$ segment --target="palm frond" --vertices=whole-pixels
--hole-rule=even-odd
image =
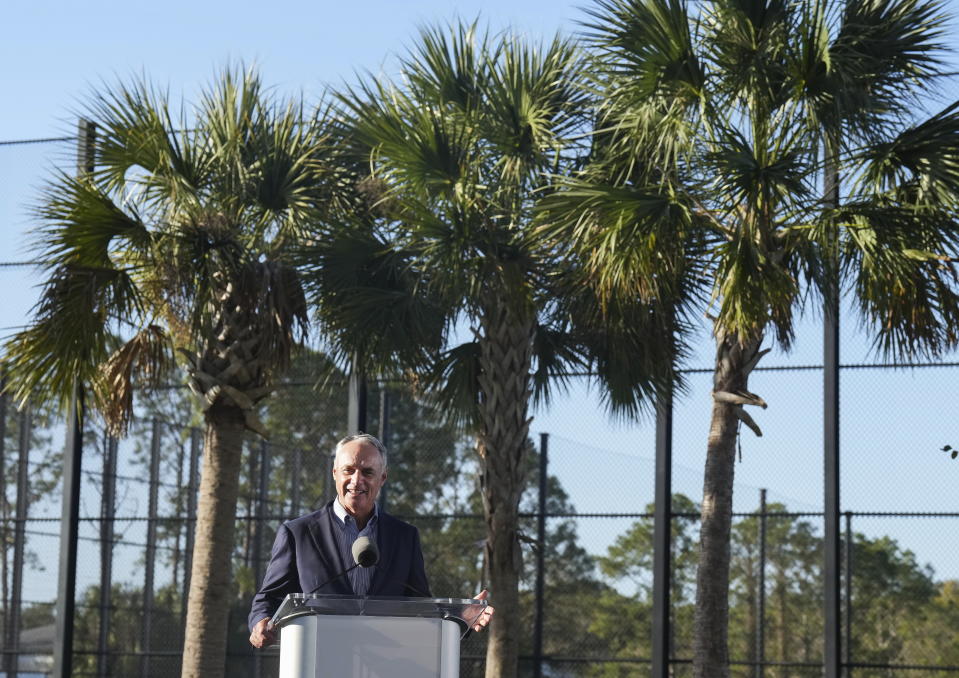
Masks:
[[[827,2],[805,2],[798,10],[799,16],[792,33],[793,49],[788,50],[785,65],[788,75],[792,98],[801,105],[806,128],[814,131],[814,137],[823,134],[835,139],[841,130],[842,112],[838,109],[835,89],[839,79],[833,73],[831,54],[832,49]]]
[[[167,92],[158,90],[141,78],[128,86],[106,86],[93,97],[86,115],[97,122],[98,128],[96,162],[94,176],[107,192],[114,194],[128,193],[131,186],[138,186],[138,198],[158,210],[175,204],[184,209],[198,204],[198,191],[209,180],[210,160],[204,153],[204,147],[192,144],[186,116],[182,110],[175,116],[171,110]]]
[[[551,159],[569,144],[568,136],[581,132],[582,112],[586,102],[586,93],[576,84],[582,79],[584,64],[573,43],[556,37],[547,48],[530,47],[518,39],[507,40],[491,71],[485,96],[488,108],[483,119],[486,136],[496,157],[495,164],[499,169],[502,183],[522,186],[527,182],[539,178],[537,171],[551,164]]]
[[[845,10],[830,52],[830,66],[835,82],[832,88],[842,118],[857,136],[872,139],[890,127],[890,123],[913,117],[913,110],[924,105],[924,99],[946,72],[944,32],[946,20],[942,4],[935,0],[851,0],[844,5]]]
[[[532,345],[533,353],[533,370],[531,376],[533,402],[538,405],[548,405],[554,391],[564,392],[567,388],[570,375],[574,370],[587,370],[589,366],[589,356],[582,345],[563,323],[537,323]]]
[[[12,336],[4,346],[10,383],[16,398],[22,402],[33,396],[58,398],[64,407],[77,386],[91,382],[109,353],[110,334],[108,328],[115,310],[128,308],[130,298],[136,298],[136,292],[129,277],[118,270],[65,265],[50,271],[29,326]]]
[[[578,285],[577,293],[569,294],[562,307],[570,322],[569,333],[580,345],[582,353],[590,357],[589,367],[599,385],[602,398],[612,413],[625,419],[634,419],[649,415],[658,399],[671,391],[680,393],[686,388],[678,368],[688,354],[687,343],[688,325],[684,318],[687,311],[683,302],[663,299],[655,303],[647,303],[635,298],[620,296],[610,299],[599,298],[589,286]],[[687,299],[696,298],[693,293]]]
[[[742,109],[757,113],[761,110],[767,115],[780,106],[788,92],[787,79],[787,52],[792,29],[791,4],[781,0],[768,0],[754,1],[726,0],[705,4],[703,21],[708,35],[703,38],[709,50],[708,56],[711,75],[717,82],[710,88],[717,100],[731,103],[742,102]]]
[[[256,300],[259,317],[256,332],[258,341],[265,347],[265,353],[271,357],[272,369],[284,370],[289,366],[291,354],[296,346],[307,337],[309,325],[309,309],[302,277],[298,269],[282,261],[259,261],[249,267],[248,280],[249,288],[248,297]]]
[[[749,340],[762,337],[767,326],[771,324],[777,329],[777,340],[784,349],[789,349],[794,335],[793,313],[801,294],[800,284],[790,268],[758,247],[754,241],[747,237],[740,237],[718,246],[715,294],[719,302],[718,324],[725,332]]]
[[[648,300],[671,298],[670,284],[681,273],[687,235],[695,217],[691,204],[661,186],[635,187],[567,180],[564,187],[544,198],[539,205],[540,233],[557,243],[572,242],[583,259],[590,278],[604,294],[622,293]]]
[[[174,364],[170,339],[162,327],[151,324],[139,331],[110,356],[101,366],[93,387],[98,409],[102,414],[111,434],[117,436],[124,436],[133,414],[133,395],[135,390],[144,386],[153,387],[160,385],[169,374]]]
[[[890,141],[867,147],[862,155],[865,168],[860,178],[862,189],[874,194],[880,194],[891,190],[900,189],[911,192],[916,203],[923,205],[937,204],[959,206],[959,102],[955,102],[923,122],[904,130]]]
[[[887,357],[935,356],[959,343],[956,327],[959,320],[959,295],[954,253],[959,251],[959,224],[952,210],[933,209],[917,210],[912,207],[871,200],[851,204],[836,212],[835,219],[844,226],[842,260],[844,277],[851,279],[863,320],[873,329],[877,348]]]
[[[133,254],[132,266],[136,263],[135,253],[150,249],[151,239],[147,227],[135,209],[123,209],[87,178],[76,178],[61,172],[45,186],[41,200],[34,212],[45,224],[33,246],[46,265],[54,268],[66,265],[90,267],[114,267],[113,257],[124,258]]]
[[[480,31],[478,22],[466,23],[461,21],[448,26],[434,25],[421,27],[419,38],[409,55],[401,60],[402,69],[415,98],[434,101],[441,107],[451,105],[467,116],[475,112],[480,103],[488,74],[486,56],[489,48],[489,34]]]
[[[808,140],[803,134],[789,135],[789,125],[784,125],[756,144],[739,130],[727,129],[719,135],[713,150],[703,158],[713,167],[715,177],[711,192],[718,196],[717,204],[723,205],[726,213],[737,212],[742,215],[752,211],[752,215],[768,235],[782,218],[785,206],[795,203],[809,202],[813,195],[808,161],[815,151],[807,146]],[[750,218],[735,218],[741,227],[750,225]],[[769,215],[776,214],[774,219],[762,217],[764,212]]]
[[[344,361],[358,355],[368,373],[396,375],[408,367],[420,367],[434,356],[441,347],[446,327],[446,318],[441,306],[432,294],[424,273],[414,267],[408,255],[394,249],[373,232],[359,228],[344,229],[333,237],[303,250],[300,255],[307,261],[304,267],[310,297],[321,325],[334,346],[334,354]]]
[[[632,79],[638,97],[664,95],[694,103],[702,97],[705,78],[703,67],[693,46],[691,24],[687,4],[679,0],[598,0],[597,7],[586,10],[591,19],[584,25],[586,38],[601,54],[600,66],[612,77]]]
[[[479,403],[480,347],[477,342],[465,342],[442,352],[424,374],[420,381],[420,386],[448,422],[464,430],[475,431],[479,420]]]
[[[688,115],[687,107],[684,103],[665,97],[646,97],[639,93],[631,80],[616,84],[603,101],[597,125],[592,135],[591,159],[595,162],[587,171],[601,167],[601,175],[616,184],[636,183],[641,184],[665,183],[676,178],[686,158],[695,154],[702,143],[703,132],[697,119]]]

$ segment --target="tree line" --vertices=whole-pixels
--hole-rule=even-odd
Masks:
[[[573,677],[645,675],[651,653],[653,526],[652,505],[598,553],[585,549],[579,536],[587,519],[579,521],[559,478],[548,477],[548,515],[546,542],[536,542],[535,514],[538,496],[538,451],[529,443],[519,530],[525,535],[520,586],[521,633],[518,655],[531,657],[536,551],[544,549],[545,573],[544,657],[551,673]],[[785,505],[774,503],[734,522],[731,541],[730,655],[734,675],[752,676],[762,660],[765,676],[818,676],[822,660],[822,542],[818,519],[790,513]],[[386,499],[390,511],[414,521],[422,531],[427,568],[435,595],[455,597],[484,584],[482,504],[469,437],[446,425],[433,409],[394,388],[393,470]],[[320,395],[309,386],[283,387],[264,411],[263,421],[276,432],[266,497],[260,498],[259,443],[251,436],[245,449],[240,484],[240,512],[247,517],[236,526],[226,669],[230,676],[254,675],[244,618],[257,582],[251,573],[264,563],[276,522],[308,509],[330,491],[322,476],[334,441],[330,438],[327,449],[301,449],[300,472],[294,478],[293,450],[333,416],[345,417],[345,404],[339,394]],[[957,666],[959,657],[951,639],[959,614],[959,592],[954,581],[943,581],[892,538],[852,534],[850,660],[874,667],[855,670],[864,677],[893,675],[887,665]],[[111,584],[109,615],[104,619],[99,585],[80,592],[76,632],[77,673],[96,675],[102,661],[108,675],[140,675],[145,662],[152,676],[173,672],[182,638],[185,601],[181,578],[185,524],[183,489],[170,486],[163,493],[156,565],[172,573],[157,584],[151,609],[151,639],[145,643],[142,633],[144,610],[142,583],[120,568]],[[671,655],[680,667],[692,654],[699,505],[684,495],[672,496]],[[170,396],[146,401],[141,416],[188,423],[189,402]],[[162,448],[165,468],[184,467],[189,450],[177,426],[167,427]],[[50,606],[30,603],[21,612],[24,629],[53,624]],[[140,425],[132,454],[146,467],[150,445]],[[34,458],[56,457],[48,437],[33,442]],[[107,656],[99,655],[101,624],[108,622]],[[258,526],[255,505],[264,498],[270,510]],[[463,648],[471,656],[484,650],[481,637]],[[95,437],[90,436],[91,459],[103,454]],[[12,601],[6,594],[1,605],[6,622]],[[276,659],[266,659],[263,675],[272,675]],[[135,571],[142,573],[144,548],[140,545]],[[520,662],[520,674],[529,672],[529,659]],[[293,489],[299,489],[301,506],[294,505]],[[15,465],[9,455],[5,466],[8,476]],[[465,662],[463,675],[473,675],[470,662]],[[254,531],[263,530],[257,551]],[[13,545],[4,539],[5,560]],[[760,613],[759,590],[766,600]],[[143,652],[157,654],[144,661]]]

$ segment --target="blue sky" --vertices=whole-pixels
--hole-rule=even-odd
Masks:
[[[227,62],[257,63],[266,83],[282,93],[301,92],[316,99],[326,86],[352,80],[356,71],[391,72],[393,55],[412,42],[420,24],[481,16],[496,30],[508,25],[529,36],[549,38],[558,30],[573,31],[587,1],[539,0],[460,0],[446,4],[435,0],[246,1],[88,2],[38,0],[6,3],[0,45],[0,87],[5,105],[0,122],[0,141],[61,136],[74,132],[76,103],[98,83],[141,73],[190,100]],[[959,418],[954,393],[956,369],[944,372],[921,371],[889,373],[849,372],[843,383],[844,507],[856,510],[955,511],[959,466],[937,450],[946,442],[959,443]],[[822,504],[821,382],[817,373],[758,373],[751,384],[771,405],[755,417],[767,435],[758,440],[748,433],[743,440],[743,462],[738,466],[737,510],[752,510],[760,487],[770,487],[771,498],[798,510],[817,510]],[[652,431],[648,423],[610,422],[596,394],[577,384],[568,396],[537,412],[532,432],[548,431],[557,437],[558,464],[601,458],[625,471],[598,484],[587,468],[568,467],[568,483],[580,511],[603,511],[610,491],[616,491],[616,510],[640,510],[651,498]],[[70,161],[71,147],[0,146],[0,262],[24,259],[25,234],[32,226],[25,209],[50,164]],[[695,377],[692,390],[678,405],[676,440],[677,485],[698,500],[709,413],[708,377]],[[0,268],[0,336],[22,323],[37,293],[26,270]],[[908,525],[897,531],[880,524],[875,532],[890,532],[953,576],[958,567],[939,534],[953,523],[923,523],[925,537]],[[813,319],[802,327],[794,352],[787,356],[774,352],[763,363],[767,365],[820,363],[821,332]],[[869,357],[868,344],[851,318],[843,324],[843,362],[861,362]],[[712,351],[706,334],[692,366],[708,368]],[[956,12],[959,2],[952,0],[947,4]]]
[[[144,71],[155,81],[190,95],[212,78],[214,71],[232,59],[258,63],[267,82],[283,90],[316,94],[329,84],[338,84],[358,70],[388,68],[388,54],[398,52],[414,37],[416,27],[426,22],[447,21],[456,16],[471,19],[481,15],[495,28],[508,25],[531,36],[550,36],[558,30],[573,31],[591,0],[351,0],[273,0],[269,2],[206,0],[157,2],[105,0],[39,0],[5,3],[0,56],[0,87],[5,105],[0,124],[0,140],[53,136],[72,128],[70,112],[76,99],[102,80]],[[946,0],[946,6],[955,11],[957,0]]]
[[[316,94],[329,84],[338,84],[358,70],[378,71],[387,64],[390,52],[400,51],[415,35],[416,27],[428,22],[484,16],[494,28],[509,25],[532,36],[550,36],[580,15],[579,4],[557,0],[458,0],[449,4],[435,0],[313,0],[236,1],[172,0],[164,3],[101,1],[84,2],[39,0],[31,3],[8,3],[4,10],[4,36],[0,44],[2,91],[7,103],[0,128],[0,140],[52,136],[64,130],[74,100],[103,79],[143,72],[156,82],[190,94],[211,80],[215,70],[231,60],[258,63],[265,81],[284,91]]]

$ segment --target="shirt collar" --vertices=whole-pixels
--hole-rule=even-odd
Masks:
[[[338,497],[333,501],[333,509],[334,513],[341,523],[346,524],[346,519],[349,518],[355,521],[353,518],[340,503]],[[374,507],[373,512],[367,524],[368,526],[376,520],[378,516],[378,504],[374,503]]]

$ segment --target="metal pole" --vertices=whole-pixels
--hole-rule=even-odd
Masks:
[[[845,531],[846,537],[845,548],[845,637],[843,645],[847,676],[851,675],[850,665],[852,661],[852,619],[853,615],[852,598],[852,582],[853,566],[854,544],[852,528],[852,512],[845,512]]]
[[[149,496],[143,596],[143,614],[140,665],[140,677],[145,678],[150,675],[150,655],[152,644],[152,616],[155,605],[154,600],[155,566],[157,542],[157,519],[161,441],[160,420],[152,419],[149,483]]]
[[[5,366],[0,366],[0,544],[6,545],[8,542],[9,518],[6,498],[7,494],[6,477],[6,428],[9,399],[6,390],[7,383]],[[0,650],[0,669],[9,675],[11,671],[10,666],[14,657],[12,650],[14,639],[10,622],[12,612],[8,598],[9,592],[7,588],[8,576],[8,561],[5,546],[0,546],[3,550],[2,557],[2,571],[0,571],[0,586],[2,586],[2,600],[0,600],[0,622],[3,628],[3,650]]]
[[[545,566],[546,534],[546,520],[548,489],[548,453],[549,433],[541,433],[540,438],[539,471],[539,488],[537,522],[537,540],[538,546],[536,559],[535,606],[533,663],[534,678],[541,678],[543,674],[543,633],[544,611]]]
[[[765,648],[764,641],[765,619],[765,577],[766,555],[767,523],[767,490],[763,487],[760,491],[759,557],[758,574],[757,617],[756,640],[756,657],[757,661],[755,675],[759,678],[763,678],[765,657],[764,652]]]
[[[390,415],[391,411],[391,398],[385,383],[381,383],[380,393],[379,422],[380,426],[379,431],[379,438],[388,451],[392,452],[390,445],[391,429]],[[388,503],[388,485],[381,487],[379,495],[379,503],[381,509],[386,510]]]
[[[268,509],[268,502],[271,446],[267,440],[260,440],[260,457],[256,512],[255,518],[252,561],[255,586],[259,587],[263,574],[262,568],[263,562],[263,538]],[[263,674],[262,653],[254,652],[254,678],[260,678]]]
[[[312,508],[316,510],[320,506],[326,503],[335,497],[335,491],[332,480],[332,469],[335,462],[335,453],[329,453],[325,457],[327,461],[322,477],[322,495]]]
[[[367,387],[364,375],[356,366],[356,359],[350,374],[348,390],[348,410],[347,433],[351,434],[367,431]]]
[[[56,632],[54,646],[53,678],[69,678],[72,670],[75,599],[81,472],[83,441],[84,393],[82,384],[76,381],[68,413],[63,468],[63,487],[58,584],[58,594],[56,608]],[[95,170],[95,152],[96,124],[81,118],[78,123],[78,176],[90,175]]]
[[[190,431],[190,453],[186,525],[185,559],[183,577],[183,590],[181,610],[181,624],[185,626],[187,606],[186,602],[189,595],[192,567],[192,558],[195,541],[195,525],[197,510],[197,497],[199,466],[199,458],[202,441],[202,434],[199,428],[192,427]]]
[[[105,678],[110,675],[109,656],[109,635],[111,616],[112,594],[112,574],[117,458],[118,441],[114,436],[106,436],[103,464],[103,481],[101,507],[100,547],[101,551],[100,598],[97,674],[98,678]]]
[[[257,469],[259,458],[259,452],[253,449],[252,441],[246,445],[248,466],[248,483],[249,491],[242,494],[246,504],[244,514],[246,518],[244,522],[245,539],[243,545],[243,560],[244,566],[252,571],[253,551],[255,547],[256,515],[258,509],[257,496],[258,477]]]
[[[22,623],[22,600],[23,572],[25,565],[25,555],[26,527],[29,509],[29,457],[32,427],[32,418],[29,405],[19,415],[19,454],[17,484],[17,496],[11,600],[11,613],[9,619],[11,644],[7,649],[12,653],[13,659],[10,668],[10,676],[15,677],[17,673],[18,654],[20,649],[20,635]]]
[[[670,674],[670,645],[672,632],[670,615],[671,563],[671,501],[672,489],[671,485],[673,414],[672,391],[670,390],[661,395],[656,404],[655,480],[654,499],[652,640],[651,675],[655,678],[667,678]]]
[[[263,550],[263,538],[264,524],[266,520],[268,507],[268,501],[271,445],[268,441],[262,440],[260,446],[260,457],[255,529],[254,534],[253,562],[254,580],[259,585],[262,574]]]
[[[824,503],[824,678],[839,678],[841,673],[840,546],[840,499],[839,378],[839,319],[840,305],[838,272],[834,242],[829,242],[826,253],[826,288],[824,292]],[[825,188],[827,204],[838,205],[839,193],[838,169],[831,157],[833,147],[827,144]]]
[[[301,504],[301,490],[300,490],[302,475],[302,449],[297,446],[292,450],[293,456],[290,479],[290,488],[291,504],[290,517],[299,516]]]
[[[69,409],[62,478],[64,490],[62,503],[58,592],[56,606],[53,678],[70,678],[72,671],[77,559],[83,442],[84,394],[82,387],[78,383]]]

